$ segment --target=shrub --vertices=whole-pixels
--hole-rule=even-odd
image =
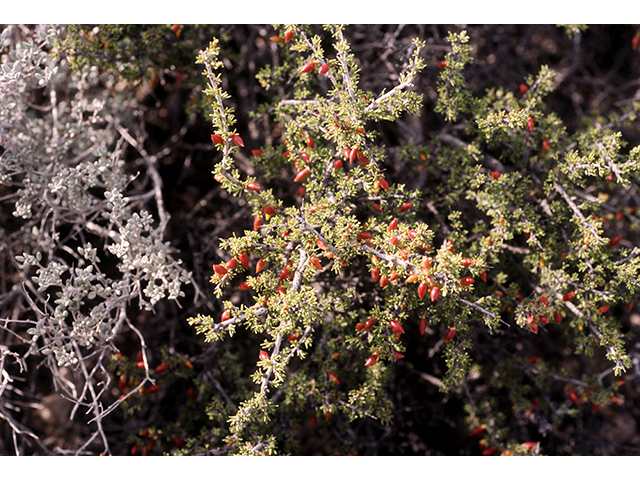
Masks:
[[[312,450],[309,430],[336,438],[321,453],[382,453],[358,435],[358,426],[374,425],[386,433],[399,414],[398,400],[411,400],[412,421],[431,426],[443,415],[455,418],[455,441],[471,454],[569,453],[582,417],[618,407],[625,381],[636,381],[629,316],[639,289],[634,197],[640,147],[628,144],[620,131],[633,128],[640,104],[626,100],[622,108],[567,121],[546,105],[558,87],[557,74],[545,64],[510,87],[489,83],[481,94],[467,83],[474,64],[471,34],[457,28],[448,34],[443,51],[422,40],[396,35],[391,48],[371,54],[393,64],[393,75],[376,78],[356,56],[345,26],[277,26],[268,48],[279,61],[263,66],[256,76],[267,100],[240,124],[226,85],[221,41],[216,38],[198,54],[213,128],[207,134],[216,153],[212,171],[221,199],[252,215],[249,225],[220,240],[212,259],[213,313],[189,309],[188,323],[210,345],[190,357],[162,347],[161,364],[151,370],[145,336],[126,311],[133,308],[154,309],[162,298],[179,299],[182,285],[192,281],[163,238],[169,219],[156,157],[146,152],[130,99],[99,88],[101,67],[119,71],[130,81],[136,68],[147,68],[163,44],[153,44],[134,68],[97,55],[95,49],[79,55],[80,27],[44,31],[40,46],[16,48],[14,64],[3,71],[2,123],[23,126],[6,135],[0,165],[21,225],[5,237],[8,255],[17,261],[15,292],[31,306],[20,309],[30,338],[28,355],[43,355],[59,389],[90,411],[97,428],[79,451],[99,437],[102,452],[111,448],[101,422],[123,402],[128,416],[146,412],[138,390],[169,370],[172,383],[191,388],[174,396],[207,406],[196,413],[185,408],[137,436],[131,452],[152,452],[156,441],[195,454],[294,454]],[[62,88],[48,88],[50,109],[30,117],[25,90],[30,82],[50,86],[53,78]],[[121,162],[127,144],[137,151],[146,169],[135,190]],[[139,358],[115,353],[125,326],[136,335],[140,348]],[[119,34],[126,52],[129,37],[119,26],[94,30],[98,47]],[[63,366],[79,369],[83,386],[80,395],[64,381]],[[114,378],[125,393],[103,411],[100,404]],[[422,381],[431,401],[420,410],[417,395],[399,393]],[[425,100],[416,87],[425,71],[430,74],[435,100]],[[157,219],[131,201],[152,199]],[[420,113],[440,123],[426,130],[415,118]],[[76,71],[60,71],[72,49]],[[22,431],[4,408],[0,413],[14,432]],[[565,26],[567,33],[580,40],[584,27]],[[167,28],[156,27],[153,38],[172,38]],[[447,414],[437,405],[444,397],[451,405]],[[65,110],[55,103],[63,91],[66,97]],[[254,128],[250,138],[244,125],[249,117]],[[54,46],[64,56],[47,55]],[[99,270],[106,261],[116,268]]]

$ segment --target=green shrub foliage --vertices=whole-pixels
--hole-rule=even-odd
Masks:
[[[165,351],[164,358],[178,377],[191,378],[207,410],[202,429],[175,443],[179,453],[220,454],[296,454],[304,432],[329,424],[345,438],[342,453],[358,451],[351,426],[372,421],[383,426],[394,422],[394,382],[423,356],[440,358],[440,371],[421,373],[447,398],[458,397],[464,402],[464,434],[479,438],[479,453],[545,454],[539,442],[589,404],[592,411],[618,402],[619,380],[634,369],[623,320],[640,291],[634,192],[640,167],[640,147],[627,143],[620,132],[634,124],[640,104],[632,101],[605,117],[596,112],[570,128],[545,103],[558,85],[558,73],[544,64],[514,87],[492,86],[479,93],[468,88],[465,72],[475,64],[468,32],[450,33],[437,60],[424,39],[405,40],[382,52],[397,72],[373,85],[346,37],[349,26],[276,25],[269,44],[276,62],[262,67],[255,77],[267,100],[251,116],[267,133],[263,139],[242,130],[225,78],[224,36],[215,38],[196,57],[203,81],[193,78],[211,121],[212,175],[231,200],[251,212],[253,227],[220,238],[210,282],[219,310],[193,314],[186,320],[203,339],[216,367],[199,377],[191,371],[192,363]],[[150,38],[139,56],[132,27],[71,27],[64,33],[51,27],[38,42],[15,49],[0,78],[3,137],[0,175],[21,226],[3,234],[16,271],[15,294],[27,298],[28,354],[41,356],[58,379],[61,367],[82,368],[85,388],[80,394],[58,386],[80,405],[89,402],[104,452],[110,449],[100,421],[123,402],[133,416],[137,389],[154,383],[142,333],[127,314],[127,307],[153,309],[161,299],[177,300],[192,279],[163,238],[167,220],[155,158],[144,150],[133,104],[126,94],[96,88],[101,69],[112,68],[130,82],[156,62],[152,52],[165,51],[174,59],[193,46],[176,40],[181,27],[157,26],[143,33]],[[105,379],[131,375],[131,364],[116,355],[115,339],[124,328],[137,334],[143,355],[136,385],[104,412],[98,408]],[[427,71],[437,97],[432,108],[444,127],[428,136],[408,135],[410,142],[389,140],[389,125],[405,130],[424,108],[424,97],[414,84]],[[575,368],[544,353],[568,350],[583,359],[605,356],[607,369]],[[138,150],[150,183],[137,182],[123,170],[124,146]],[[44,88],[58,105],[49,111],[29,116],[28,93]],[[575,39],[585,32],[585,26],[561,26]],[[156,218],[139,206],[150,201]],[[100,270],[106,259],[118,268]]]

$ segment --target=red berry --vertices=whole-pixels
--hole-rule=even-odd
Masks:
[[[482,453],[483,456],[491,456],[495,454],[497,450],[498,449],[494,446],[495,447],[490,447],[483,450]]]
[[[180,438],[174,435],[173,434],[172,439],[173,443],[179,448],[184,448],[185,446],[185,445],[184,441]]]
[[[452,327],[450,327],[445,337],[445,341],[451,341],[455,336],[457,332],[456,328]]]
[[[253,226],[254,231],[258,231],[262,224],[262,219],[261,217],[257,217],[254,219]]]
[[[579,399],[577,395],[573,389],[571,389],[573,388],[569,389],[569,395],[572,402],[577,406],[579,405]]]
[[[394,359],[399,360],[405,357],[403,354],[397,351],[393,350]]]
[[[148,394],[152,394],[157,392],[160,388],[160,386],[156,384],[157,385],[152,385],[147,388],[146,390]]]
[[[421,335],[424,335],[425,329],[426,331],[427,321],[425,317],[422,317],[419,324],[419,330]]]
[[[330,68],[329,64],[325,63],[326,64],[321,65],[319,69],[319,74],[323,74],[323,75],[327,73],[328,72]]]
[[[418,292],[419,298],[422,299],[426,293],[427,289],[427,287],[426,283],[420,283],[417,290]]]
[[[382,188],[387,191],[389,191],[389,187],[390,189],[388,182],[383,178],[382,178],[378,180],[378,184],[380,188]]]
[[[369,367],[374,365],[377,361],[379,356],[380,355],[374,354],[367,359],[364,365],[365,367]]]
[[[480,435],[486,429],[486,425],[485,424],[481,424],[473,429],[469,434],[471,437]]]
[[[257,262],[255,272],[256,274],[263,270],[266,266],[266,262],[262,256]]]
[[[404,334],[405,332],[401,324],[398,322],[394,320],[390,320],[390,325],[393,331],[397,333],[401,333]]]
[[[446,66],[447,62],[444,60],[442,60],[439,64],[439,68],[444,69]]]
[[[367,240],[372,238],[372,236],[370,233],[366,232],[362,232],[358,234],[357,238],[360,240]]]
[[[237,264],[237,260],[236,258],[232,258],[225,264],[225,268],[228,270],[232,270]]]
[[[398,224],[398,222],[397,218],[395,218],[389,223],[388,228],[388,232],[390,232],[396,229]]]
[[[623,236],[619,235],[610,239],[610,240],[606,246],[606,247],[610,249],[613,248],[619,244]]]
[[[256,191],[260,190],[260,186],[256,183],[252,182],[247,184],[247,187],[249,190]]]
[[[276,212],[275,208],[271,206],[265,206],[267,207],[263,207],[262,210],[266,215],[273,216]]]
[[[125,376],[121,376],[119,379],[119,383],[118,385],[120,390],[123,391],[124,391],[127,385],[127,379]]]
[[[549,302],[547,298],[545,296],[541,296],[540,298],[540,302],[544,307],[548,307],[549,306]]]
[[[542,324],[548,324],[548,317],[543,315],[539,317],[538,321]]]
[[[225,140],[218,134],[212,134],[211,137],[211,141],[212,139],[213,143],[220,144],[224,144],[225,142]]]
[[[238,146],[240,147],[244,147],[244,143],[242,139],[239,135],[235,135],[235,134],[231,136],[232,141]]]
[[[350,150],[349,159],[350,163],[353,164],[356,159],[358,155],[358,150],[355,148],[354,148]]]
[[[501,176],[501,173],[497,171],[493,171],[491,174],[491,175],[494,180],[498,180]]]
[[[473,284],[474,283],[474,279],[470,277],[465,277],[460,280],[460,284],[463,286],[469,286]]]
[[[278,36],[271,36],[270,39],[272,41],[279,44],[283,44],[284,41],[283,41],[282,37]]]
[[[217,275],[222,276],[226,275],[228,273],[226,268],[222,265],[213,265],[213,269]]]
[[[603,314],[607,312],[610,308],[610,306],[603,306],[599,308],[599,313]]]
[[[259,359],[261,360],[265,360],[269,359],[269,355],[268,352],[264,351],[265,350],[260,350],[259,353]]]
[[[327,375],[330,380],[334,383],[336,384],[340,384],[340,382],[337,376],[332,372],[328,372]]]
[[[485,271],[482,271],[480,275],[482,281],[485,283],[487,282],[487,275]]]
[[[380,279],[380,286],[383,288],[387,286],[389,282],[389,280],[386,275],[383,275]]]
[[[554,317],[554,321],[559,324],[562,322],[562,315],[559,311],[555,311],[553,315]]]
[[[375,283],[376,282],[377,282],[380,277],[379,267],[375,267],[371,272],[371,276]]]
[[[432,302],[435,302],[436,300],[439,296],[440,292],[440,288],[436,286],[433,286],[430,293],[430,298]]]
[[[377,320],[375,317],[370,317],[365,323],[364,325],[364,329],[365,331],[370,329],[376,324]]]
[[[224,311],[221,316],[221,322],[225,322],[229,320],[231,317],[231,311],[232,310],[228,309]]]
[[[132,446],[130,451],[131,453],[131,455],[136,455],[139,450],[140,446],[137,443]]]
[[[550,149],[550,145],[548,140],[546,139],[545,138],[542,142],[542,148],[545,152],[546,151]]]
[[[575,297],[575,292],[571,291],[569,291],[565,293],[562,298],[562,301],[566,301],[565,302],[573,300]]]
[[[334,165],[334,169],[341,169],[343,167],[343,163],[342,160],[339,159],[335,161]]]
[[[293,37],[294,33],[294,31],[290,29],[285,32],[284,43],[288,43]]]
[[[243,251],[238,255],[238,259],[245,269],[246,270],[248,270],[249,262],[249,257],[247,253]]]
[[[170,367],[169,363],[162,363],[156,367],[154,371],[156,372],[154,373],[161,373],[167,371]]]
[[[249,284],[246,281],[244,282],[238,286],[238,289],[243,290],[247,290],[251,288]]]
[[[473,259],[469,258],[465,258],[461,260],[461,264],[464,266],[468,266],[473,265],[474,261]]]
[[[524,95],[526,95],[528,93],[529,89],[525,84],[520,84],[519,88],[521,93]]]
[[[390,239],[390,243],[395,246],[399,243],[399,240],[397,236],[394,236]]]
[[[528,130],[532,132],[534,128],[535,124],[534,120],[531,118],[529,118],[526,125]]]
[[[263,155],[263,151],[259,149],[255,149],[250,152],[255,156],[258,157]]]
[[[144,361],[138,361],[136,364],[136,368],[140,369],[144,369],[145,368],[145,364]]]
[[[401,205],[399,210],[400,212],[404,212],[408,210],[412,207],[412,203],[410,202],[408,202]]]
[[[295,177],[294,180],[294,182],[298,182],[302,181],[307,178],[310,172],[307,168],[305,168],[299,172],[298,173]]]
[[[300,71],[301,74],[304,74],[312,72],[315,68],[316,66],[316,62],[312,61],[310,61],[303,66]]]

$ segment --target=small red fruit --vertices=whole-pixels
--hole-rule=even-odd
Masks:
[[[364,325],[364,329],[365,331],[370,329],[376,324],[377,320],[375,317],[370,317],[365,323]]]
[[[473,259],[469,258],[465,258],[461,260],[461,264],[464,266],[468,266],[473,265],[474,261]]]
[[[267,207],[263,207],[262,210],[266,215],[273,216],[276,212],[275,208],[271,206],[265,206]]]
[[[120,390],[123,391],[124,391],[127,385],[127,379],[125,376],[121,376],[119,379],[119,381],[118,385]]]
[[[138,452],[140,447],[137,443],[132,446],[130,451],[131,453],[131,455],[136,455]]]
[[[605,313],[609,310],[610,306],[603,306],[599,308],[599,313],[603,314]]]
[[[260,217],[255,217],[253,224],[253,227],[254,231],[258,231],[262,224],[262,218]]]
[[[255,149],[250,152],[255,156],[258,157],[263,155],[263,151],[259,149]]]
[[[562,298],[562,301],[566,301],[565,302],[573,300],[575,297],[575,292],[571,291],[569,291],[565,293]]]
[[[474,283],[474,279],[470,277],[465,277],[460,280],[460,284],[463,286],[469,286],[473,284]]]
[[[244,143],[242,139],[239,135],[234,134],[234,135],[231,136],[232,141],[238,146],[240,147],[244,147]]]
[[[485,424],[481,424],[473,429],[469,434],[469,436],[474,437],[472,436],[477,436],[484,432],[486,428],[486,426]]]
[[[526,125],[528,130],[532,132],[534,128],[535,124],[534,120],[531,118],[529,118]]]
[[[571,389],[573,388],[569,389],[569,395],[572,402],[577,406],[579,405],[579,399],[577,395],[573,389]]]
[[[541,296],[540,298],[540,302],[544,307],[548,307],[549,306],[549,302],[547,298],[545,296]]]
[[[247,184],[247,187],[249,190],[256,191],[260,190],[260,186],[256,183],[252,182]]]
[[[393,354],[395,359],[398,360],[402,359],[406,356],[405,355],[397,351],[393,350]]]
[[[444,69],[446,66],[447,62],[444,60],[442,60],[439,64],[439,68]]]
[[[256,274],[263,270],[266,266],[266,262],[262,256],[258,261],[256,265],[256,268],[255,272]]]
[[[330,68],[329,64],[325,63],[326,64],[321,65],[319,69],[319,74],[325,75],[329,70]]]
[[[370,233],[366,232],[362,232],[358,234],[357,238],[360,240],[367,240],[372,238],[372,236]]]
[[[398,322],[394,320],[390,320],[390,325],[393,331],[397,333],[401,333],[404,334],[405,332],[401,324]]]
[[[607,248],[611,249],[618,245],[620,242],[622,238],[621,234],[610,239],[606,246]]]
[[[157,392],[160,388],[160,386],[156,384],[157,385],[152,385],[147,388],[146,390],[148,394],[152,394]]]
[[[226,268],[222,265],[213,265],[213,269],[214,271],[217,275],[222,276],[226,275],[228,273]]]
[[[306,168],[305,168],[299,172],[298,173],[295,177],[294,180],[294,182],[298,182],[302,181],[307,178],[310,173],[310,171]]]
[[[555,311],[553,315],[554,319],[554,321],[558,324],[560,324],[562,321],[562,315],[559,311]]]
[[[387,286],[389,282],[389,280],[386,275],[382,275],[380,279],[380,286],[383,288]]]
[[[526,84],[520,84],[519,88],[521,93],[524,95],[526,95],[528,93],[529,89]]]
[[[396,229],[398,224],[398,222],[397,218],[395,218],[389,223],[388,228],[388,232],[390,232]]]
[[[435,302],[436,300],[439,296],[440,292],[440,288],[436,286],[433,286],[430,293],[430,298],[432,302]]]
[[[501,173],[497,171],[493,171],[491,174],[491,175],[494,180],[498,180],[501,176]]]
[[[144,361],[138,361],[136,364],[136,368],[140,369],[144,369],[145,368],[145,364]]]
[[[402,212],[408,211],[412,206],[412,204],[411,202],[407,202],[400,206],[399,211]]]
[[[422,299],[426,293],[427,289],[427,287],[426,283],[420,283],[417,290],[418,292],[419,298]]]
[[[452,341],[455,336],[457,332],[456,328],[452,327],[450,327],[445,337],[445,341]]]
[[[343,167],[343,163],[342,160],[339,159],[334,162],[334,169],[336,169],[337,170],[342,168]]]
[[[420,319],[419,328],[420,334],[423,335],[426,329],[427,323],[427,321],[425,317],[423,317]]]
[[[180,438],[174,435],[172,437],[172,442],[179,448],[184,448],[185,446],[185,445],[184,441]]]
[[[225,142],[225,140],[218,134],[212,134],[211,136],[211,140],[216,144],[224,144]]]
[[[367,359],[364,365],[365,367],[369,367],[374,365],[377,361],[379,356],[380,355],[374,354]]]
[[[269,353],[263,350],[260,350],[259,353],[259,359],[262,360],[266,360],[270,358]]]
[[[251,288],[249,284],[246,281],[244,282],[238,286],[238,289],[243,290],[247,290]]]
[[[293,38],[294,32],[294,31],[290,29],[285,32],[284,43],[288,43]]]
[[[237,260],[236,258],[232,258],[225,264],[225,268],[228,270],[232,270],[237,264]]]
[[[155,373],[161,373],[166,371],[170,368],[170,364],[168,363],[162,363],[159,365],[154,369]]]
[[[379,267],[375,267],[371,272],[371,276],[375,283],[376,282],[377,282],[380,277]]]
[[[544,151],[548,151],[550,149],[550,145],[548,140],[546,139],[545,138],[542,142],[542,148]]]
[[[487,282],[487,275],[485,271],[482,271],[480,275],[482,281],[485,283]]]
[[[243,251],[238,255],[238,259],[245,269],[246,270],[248,270],[249,262],[249,258],[247,253]]]
[[[482,453],[483,456],[491,456],[495,454],[497,450],[498,449],[494,446],[495,447],[490,447],[483,450]]]
[[[390,187],[386,179],[382,178],[378,180],[378,184],[380,188],[382,188],[387,191],[389,191]]]
[[[304,74],[312,72],[315,68],[316,66],[316,62],[312,61],[310,61],[303,66],[300,71],[301,74]]]
[[[544,324],[548,324],[548,317],[543,315],[538,318],[539,323]]]
[[[340,382],[337,376],[332,372],[328,372],[327,375],[330,380],[334,383],[336,384],[340,384]]]

